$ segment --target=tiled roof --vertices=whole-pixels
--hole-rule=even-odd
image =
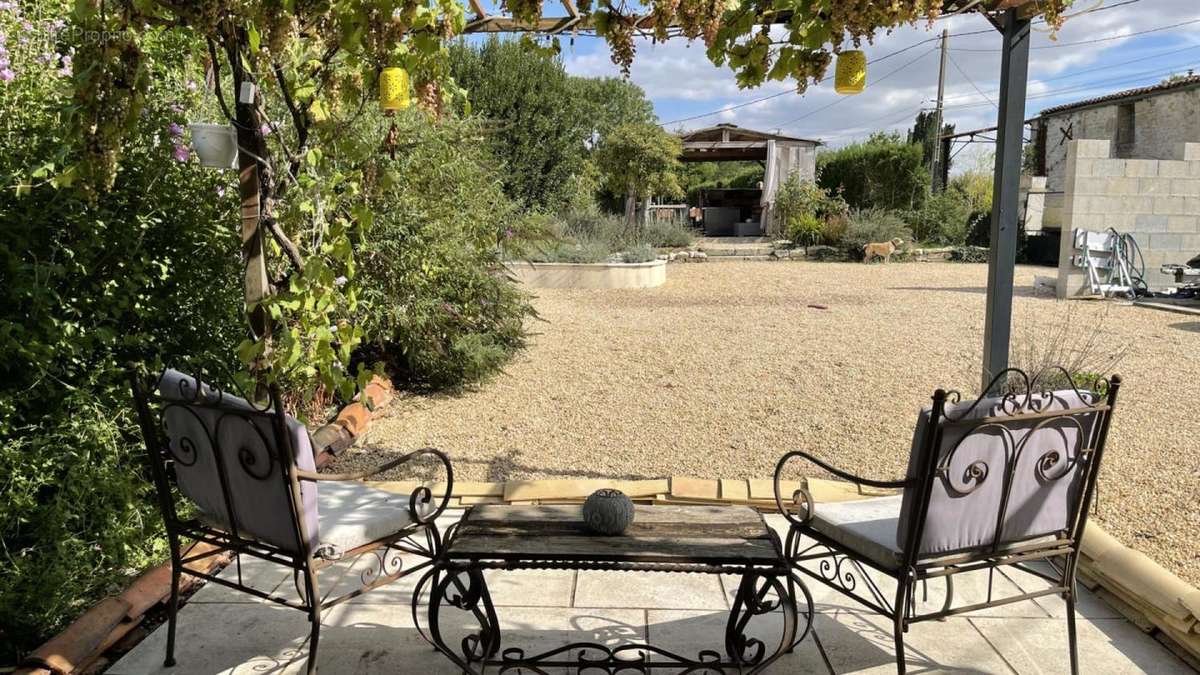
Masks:
[[[1200,85],[1200,75],[1190,75],[1178,79],[1149,86],[1121,91],[1072,103],[1052,107],[1041,111],[1040,116],[1047,116],[1072,110],[1105,103],[1116,102],[1127,98],[1142,97]]]

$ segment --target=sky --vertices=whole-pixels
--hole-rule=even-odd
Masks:
[[[811,87],[801,96],[787,82],[772,82],[753,89],[738,90],[732,70],[709,63],[702,42],[691,44],[682,37],[658,44],[641,40],[630,75],[652,101],[660,122],[670,130],[702,128],[724,122],[819,140],[835,148],[881,130],[906,130],[920,109],[931,109],[937,97],[938,37],[944,27],[950,31],[944,119],[961,131],[996,125],[1001,36],[979,15],[964,15],[879,34],[865,49],[869,61],[929,39],[927,43],[868,66],[866,92],[852,97],[835,94],[831,80]],[[1030,63],[1026,117],[1032,117],[1045,108],[1157,82],[1174,73],[1184,74],[1192,67],[1200,74],[1200,2],[1193,0],[1077,0],[1070,13],[1076,13],[1053,38],[1045,25],[1035,24]],[[620,76],[602,39],[580,36],[572,42],[564,38],[562,56],[568,73],[584,76]],[[982,143],[965,149],[967,163],[991,150]],[[1138,35],[1133,34],[1194,20],[1191,24]],[[778,92],[782,95],[733,109],[740,105]],[[556,5],[547,1],[544,14],[550,15]],[[956,36],[986,29],[991,33]]]

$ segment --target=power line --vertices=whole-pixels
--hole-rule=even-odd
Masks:
[[[1200,23],[1200,17],[1191,20],[1122,35],[1113,35],[1087,40],[1047,45],[1032,46],[1029,48],[1035,50],[1044,49],[1055,49],[1092,44],[1116,40],[1121,40],[1189,25]],[[954,48],[954,51],[971,52],[997,53],[1003,51],[999,49],[969,48]]]
[[[1200,18],[1122,35],[1109,36],[1088,40],[1048,45],[1031,46],[1030,49],[1043,49],[1062,48],[1125,39],[1194,24],[1200,23]],[[660,123],[660,126],[668,126],[707,117],[742,108],[793,93],[795,91],[787,90],[748,101],[724,107],[711,111]],[[923,45],[940,40],[940,35],[910,45],[880,57],[867,61],[868,65],[875,64]],[[1141,0],[1128,0],[1115,5],[1096,8],[1072,15],[1076,16],[1133,4]],[[951,33],[949,37],[963,37],[984,34],[993,34],[993,29]],[[952,51],[991,53],[999,53],[1000,49],[966,48],[951,48]],[[812,84],[817,86],[829,78],[825,77]]]
[[[1104,65],[1092,68],[1077,70],[1064,75],[1028,81],[1028,85],[1041,84],[1048,82],[1074,78],[1092,72],[1113,70],[1114,65]],[[1179,53],[1200,49],[1200,45],[1193,45],[1187,47],[1154,53],[1141,58],[1122,60],[1121,66],[1159,58]],[[973,98],[975,94],[948,95],[947,100],[954,99]],[[991,90],[993,94],[998,92]]]
[[[994,107],[998,109],[998,105],[979,88],[952,56],[950,56],[949,59],[953,66],[972,87],[978,94]]]
[[[720,109],[660,123],[659,126],[667,126],[719,114],[783,96],[795,93],[795,90],[787,90],[734,105],[724,107]],[[877,64],[885,60],[904,53],[923,45],[940,40],[940,35],[907,46],[882,56],[867,61],[867,65]],[[985,30],[971,31],[960,33],[951,33],[950,37],[968,36],[994,33],[994,30],[989,29]],[[830,78],[824,77],[814,82],[811,86],[819,85]]]
[[[1064,94],[1106,88],[1114,84],[1129,82],[1137,82],[1147,78],[1155,78],[1160,79],[1175,73],[1182,67],[1196,67],[1195,62],[1187,64],[1182,64],[1169,69],[1154,71],[1145,71],[1136,74],[1122,76],[1117,78],[1098,80],[1080,84],[1076,86],[1044,92],[1036,95],[1028,96],[1026,100],[1035,100],[1059,96]],[[985,106],[989,103],[973,103],[957,104],[946,106],[947,109],[958,109]]]

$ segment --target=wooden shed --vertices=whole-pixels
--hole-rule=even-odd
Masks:
[[[820,141],[743,128],[726,123],[682,134],[681,138],[683,145],[682,162],[718,161],[759,161],[764,167],[764,178],[761,189],[738,191],[746,194],[730,194],[714,195],[714,202],[726,200],[726,205],[697,204],[705,209],[706,234],[762,235],[766,233],[775,197],[780,185],[795,171],[804,180],[815,180],[816,150]],[[747,227],[755,222],[757,227]]]

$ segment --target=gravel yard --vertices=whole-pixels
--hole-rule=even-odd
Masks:
[[[373,427],[369,446],[352,451],[339,466],[373,464],[399,451],[431,444],[450,452],[461,479],[494,480],[555,477],[645,478],[687,475],[705,478],[766,478],[782,451],[805,447],[849,470],[880,478],[902,477],[917,409],[938,385],[973,392],[978,388],[986,276],[984,265],[727,262],[670,266],[667,285],[649,290],[544,290],[534,303],[545,322],[534,323],[531,346],[495,380],[461,395],[397,400]],[[1107,353],[1130,347],[1117,369],[1126,377],[1101,480],[1099,520],[1109,531],[1193,583],[1200,583],[1200,460],[1195,391],[1200,378],[1200,318],[1111,303],[1060,301],[1032,295],[1033,276],[1049,269],[1018,268],[1014,341],[1031,341],[1067,320],[1083,332],[1096,325],[1108,326]]]

